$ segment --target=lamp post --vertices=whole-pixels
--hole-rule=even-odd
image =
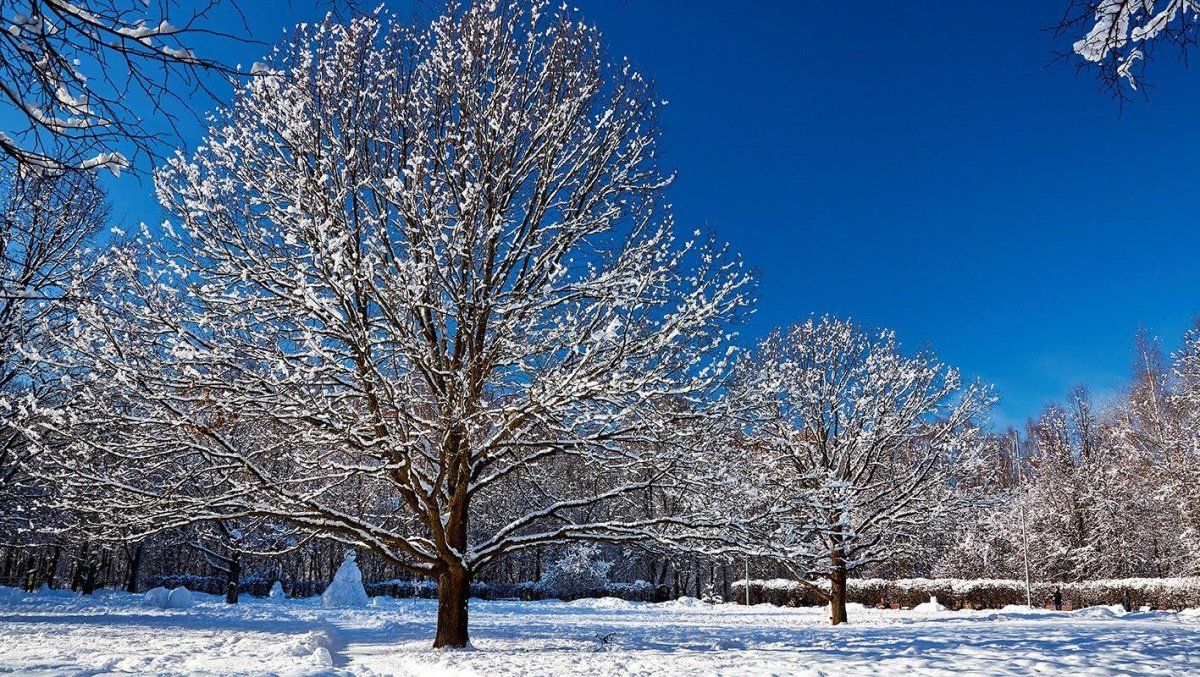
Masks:
[[[1022,539],[1027,606],[1032,609],[1031,579],[1030,568],[1028,538],[1025,506],[1023,498],[1018,496],[1021,520]],[[1013,463],[1017,481],[1018,489],[1023,479],[1020,467],[1020,459],[1018,441],[1018,433],[1014,430],[1013,441]]]

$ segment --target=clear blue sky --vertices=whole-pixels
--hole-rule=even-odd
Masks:
[[[665,113],[667,160],[679,173],[671,196],[685,228],[709,224],[761,272],[760,306],[747,338],[816,313],[832,313],[891,328],[912,348],[927,343],[964,372],[996,384],[1002,399],[994,419],[998,426],[1021,422],[1080,381],[1102,393],[1120,385],[1128,372],[1132,334],[1143,324],[1173,347],[1200,307],[1200,283],[1193,263],[1200,254],[1194,128],[1200,97],[1200,72],[1189,72],[1165,55],[1155,66],[1153,100],[1118,109],[1087,75],[1076,77],[1070,65],[1049,63],[1058,48],[1045,29],[1057,21],[1066,0],[1017,0],[999,5],[922,0],[879,9],[867,3],[701,0],[578,0],[583,14],[602,28],[615,55],[628,55],[671,102]],[[318,15],[310,0],[242,4],[256,38],[274,42],[286,25]],[[157,220],[148,185],[122,180],[114,188],[115,215],[124,221]],[[226,53],[250,64],[262,48],[225,45]],[[397,0],[400,15],[431,15],[424,3]]]

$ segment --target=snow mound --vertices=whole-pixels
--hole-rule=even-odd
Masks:
[[[604,597],[600,598],[587,598],[574,600],[566,603],[566,606],[582,608],[605,609],[625,609],[634,607],[634,603],[619,598],[611,597]]]
[[[335,574],[333,581],[322,595],[322,603],[324,607],[343,608],[357,608],[367,606],[369,600],[362,582],[362,574],[356,563],[354,551],[348,550],[345,555],[345,559]]]
[[[23,601],[24,593],[19,588],[4,586],[0,586],[0,603],[17,603]]]
[[[931,613],[947,611],[946,607],[937,602],[936,597],[930,597],[929,601],[918,605],[913,608],[912,611],[920,613]]]
[[[275,600],[281,600],[287,597],[280,581],[275,581],[269,591],[269,598]]]
[[[320,647],[315,650],[311,656],[312,661],[316,663],[318,667],[325,668],[333,668],[333,661],[332,656],[328,649],[324,647]]]
[[[168,599],[171,591],[164,587],[157,587],[149,590],[143,595],[143,603],[148,606],[156,608],[166,608],[168,604]]]
[[[677,608],[683,609],[686,608],[709,608],[711,605],[697,598],[686,596],[682,596],[677,599],[661,603],[655,606],[666,609]]]
[[[323,674],[329,669],[333,667],[333,661],[330,649],[332,645],[332,638],[328,630],[319,630],[299,635],[292,643],[281,648],[280,654],[301,659],[301,663],[306,663],[311,667]]]
[[[1115,618],[1119,616],[1124,615],[1125,611],[1120,605],[1113,605],[1111,606],[1098,606],[1086,607],[1073,612],[1073,615],[1077,617],[1102,619],[1103,618]]]
[[[185,587],[181,586],[171,590],[167,598],[166,603],[166,608],[183,609],[191,608],[195,602],[193,594]]]

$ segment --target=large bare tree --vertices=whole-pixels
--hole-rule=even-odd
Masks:
[[[669,184],[657,160],[657,103],[650,84],[627,63],[606,56],[597,31],[569,11],[488,2],[443,16],[424,29],[407,28],[382,14],[302,28],[271,62],[271,74],[246,83],[193,157],[177,156],[157,174],[158,195],[175,217],[153,237],[148,260],[120,251],[105,261],[108,280],[63,339],[78,374],[74,397],[41,431],[54,449],[56,480],[100,521],[134,515],[145,531],[190,520],[244,518],[282,520],[309,532],[368,549],[439,583],[437,646],[466,646],[468,588],[474,572],[508,553],[571,539],[622,541],[683,538],[691,526],[686,515],[635,511],[650,491],[673,492],[690,456],[672,437],[723,375],[731,322],[750,302],[751,285],[738,260],[707,238],[678,239],[662,190]],[[243,434],[252,425],[270,434]]]

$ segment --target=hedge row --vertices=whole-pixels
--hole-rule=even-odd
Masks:
[[[912,607],[934,598],[948,608],[1001,608],[1008,605],[1026,604],[1026,589],[1024,581],[1006,580],[919,579],[850,579],[847,585],[847,601],[868,606],[891,606]],[[1177,609],[1200,607],[1200,577],[1154,579],[1138,578],[1059,583],[1034,583],[1032,587],[1033,603],[1039,606],[1051,602],[1055,586],[1061,590],[1063,603],[1076,607],[1122,604],[1126,598],[1132,607],[1150,606]],[[808,585],[786,579],[750,580],[750,604],[770,603],[779,606],[817,606],[826,604],[823,594],[829,591],[828,580]],[[746,602],[746,581],[732,583],[732,601],[741,604]]]
[[[478,582],[471,584],[471,596],[482,599],[511,599],[529,601],[560,597],[553,591],[547,590],[536,582],[509,584]],[[585,591],[584,598],[616,597],[629,601],[659,602],[668,600],[669,592],[668,586],[655,586],[645,581],[638,581],[631,583],[611,583],[602,588]],[[193,591],[216,595],[225,595],[225,577],[188,574],[170,575],[146,575],[142,581],[142,588],[164,587],[170,589],[182,586]],[[391,580],[363,583],[369,596],[386,596],[400,598],[437,598],[436,583],[426,580],[413,581]],[[320,581],[284,581],[283,586],[288,595],[294,597],[307,597],[321,594],[328,584]],[[241,578],[239,587],[242,594],[259,597],[267,596],[275,580],[256,576]]]
[[[891,606],[912,607],[934,598],[949,608],[1001,608],[1008,605],[1023,605],[1026,601],[1025,582],[1013,580],[908,579],[850,579],[848,583],[848,602],[872,606]],[[1051,601],[1055,584],[1060,588],[1064,603],[1076,607],[1122,604],[1127,596],[1132,607],[1200,608],[1200,577],[1155,579],[1141,578],[1099,580],[1058,584],[1041,582],[1033,584],[1033,601],[1038,607]],[[821,593],[830,590],[827,580],[807,585],[786,579],[750,580],[750,604],[768,603],[779,606],[820,606],[827,603]],[[541,600],[557,596],[535,582],[509,584],[477,582],[472,584],[471,596],[482,599]],[[632,583],[611,583],[601,589],[588,590],[584,598],[615,597],[630,601],[661,602],[669,598],[668,586],[655,586],[643,580]],[[143,587],[186,587],[192,591],[224,595],[225,581],[223,577],[181,574],[144,576]],[[364,584],[368,594],[374,596],[437,598],[435,582],[391,580]],[[320,594],[328,584],[318,581],[283,582],[289,596],[304,597]],[[274,580],[250,575],[242,579],[240,587],[243,594],[266,597]],[[735,581],[731,587],[731,602],[745,604],[745,581]]]
[[[147,589],[162,587],[170,589],[182,586],[192,591],[223,596],[225,592],[226,580],[223,576],[204,576],[192,574],[179,574],[163,575],[155,574],[142,577],[140,588]],[[275,579],[256,576],[246,576],[239,581],[239,590],[241,594],[259,597],[267,597]],[[291,581],[283,584],[288,595],[294,597],[307,597],[321,594],[328,585],[328,582],[312,581]]]
[[[525,582],[513,584],[476,582],[471,584],[471,596],[480,599],[511,599],[529,601],[560,597],[553,591],[547,590],[537,582]],[[656,586],[641,580],[630,583],[610,583],[604,587],[585,591],[584,598],[616,597],[624,600],[652,602],[666,601],[669,591],[667,586]],[[437,598],[437,592],[435,583],[427,580],[413,581],[394,580],[388,581],[365,583],[364,587],[369,595],[403,598]]]

